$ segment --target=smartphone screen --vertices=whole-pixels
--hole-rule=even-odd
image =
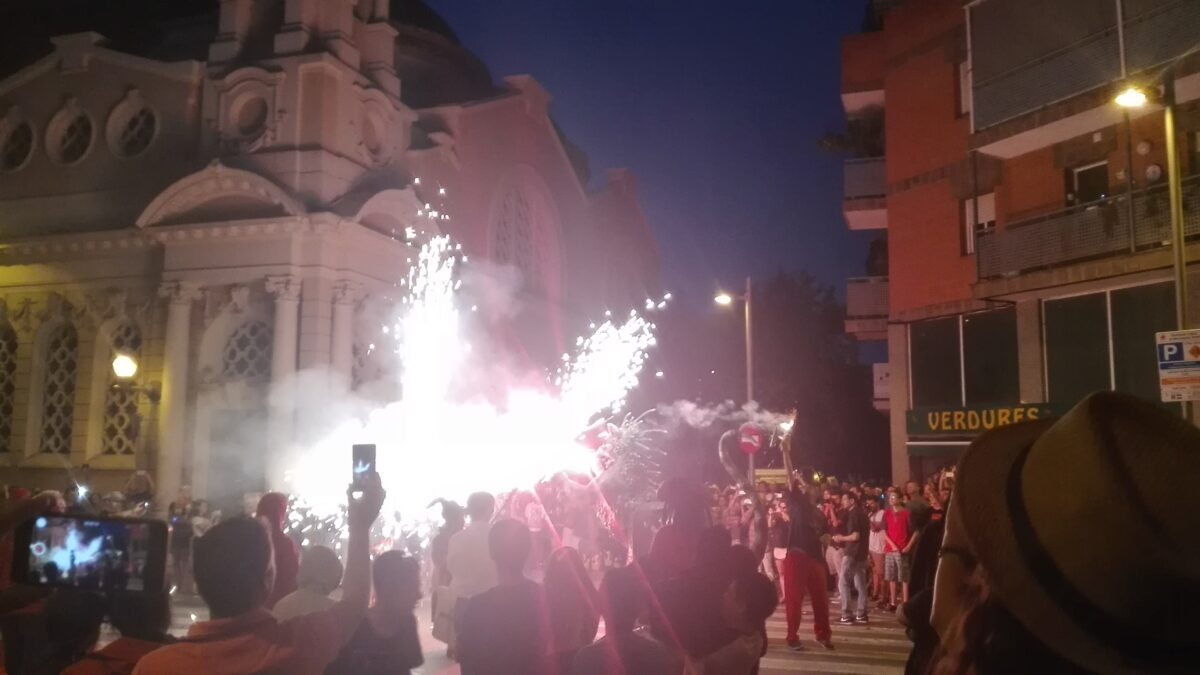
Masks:
[[[31,585],[76,588],[80,590],[110,592],[136,592],[162,589],[165,569],[167,528],[164,522],[151,520],[49,515],[35,518],[19,530],[14,553],[14,579],[22,579]]]
[[[354,486],[360,487],[364,484],[366,476],[376,472],[376,444],[356,444],[352,446],[352,482]]]

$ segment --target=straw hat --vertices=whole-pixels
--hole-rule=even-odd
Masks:
[[[1097,673],[1196,673],[1200,657],[1200,538],[1195,496],[1200,488],[1200,430],[1159,407],[1125,394],[1107,392],[1092,394],[1056,422],[1046,420],[999,428],[980,437],[962,457],[955,496],[957,518],[962,518],[967,535],[995,596],[1028,630],[1061,656]]]

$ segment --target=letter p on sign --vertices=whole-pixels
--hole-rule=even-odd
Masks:
[[[1158,349],[1159,362],[1171,362],[1184,360],[1183,343],[1175,342],[1169,342],[1157,345]]]

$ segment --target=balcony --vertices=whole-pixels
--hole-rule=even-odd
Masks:
[[[845,331],[860,341],[883,340],[887,339],[887,325],[889,312],[888,295],[888,277],[861,277],[848,279],[847,286],[847,314],[845,322]]]
[[[887,188],[885,159],[881,157],[860,159],[847,159],[844,164],[844,188],[843,213],[850,230],[887,229],[886,196]]]
[[[873,386],[873,403],[876,410],[883,412],[889,411],[890,405],[890,367],[888,363],[876,363],[872,364]]]
[[[1192,0],[1161,0],[1154,2],[1126,3],[1123,30],[1118,27],[1115,3],[1090,0],[1057,0],[1052,3],[1010,2],[971,3],[968,10],[972,101],[972,146],[985,154],[1008,159],[1119,123],[1122,113],[1110,102],[1115,85],[1122,77],[1122,55],[1130,73],[1154,75],[1163,64],[1193,52],[1194,36],[1200,29],[1200,5]],[[1181,103],[1197,98],[1194,66],[1184,61],[1177,72],[1177,99]],[[1058,30],[1044,31],[1042,26],[1056,26]]]
[[[1170,222],[1167,185],[1161,184],[1133,193],[1134,227],[1130,226],[1126,196],[1122,195],[1009,224],[1000,231],[979,237],[976,244],[979,279],[1011,277],[1026,272],[1094,259],[1128,254],[1170,245]],[[1183,182],[1184,228],[1186,238],[1200,236],[1200,176],[1191,176]]]

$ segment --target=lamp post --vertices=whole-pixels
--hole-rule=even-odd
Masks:
[[[745,359],[746,363],[746,400],[748,404],[754,400],[753,371],[752,299],[752,279],[748,275],[745,280],[745,289],[743,295],[737,296],[724,292],[719,292],[714,298],[715,303],[722,306],[731,306],[735,300],[739,299],[744,302]],[[748,454],[749,462],[749,484],[754,485],[755,461],[755,453]]]
[[[1117,105],[1126,108],[1140,108],[1151,102],[1160,103],[1164,110],[1165,151],[1167,156],[1167,170],[1172,253],[1173,257],[1176,307],[1176,330],[1183,330],[1189,328],[1188,293],[1181,179],[1177,150],[1177,140],[1175,116],[1176,97],[1175,92],[1175,80],[1173,68],[1168,68],[1163,72],[1161,97],[1157,91],[1148,91],[1135,85],[1130,85],[1117,94],[1114,100]]]
[[[1174,68],[1170,66],[1163,71],[1161,96],[1157,90],[1147,90],[1131,83],[1114,98],[1116,104],[1127,109],[1144,107],[1149,101],[1163,105],[1164,121],[1165,150],[1167,157],[1167,170],[1176,314],[1176,330],[1185,330],[1189,328],[1188,286],[1182,196],[1182,182],[1177,152],[1177,140],[1175,116],[1176,98]],[[1185,420],[1190,420],[1190,403],[1184,400],[1182,407],[1182,413]]]

